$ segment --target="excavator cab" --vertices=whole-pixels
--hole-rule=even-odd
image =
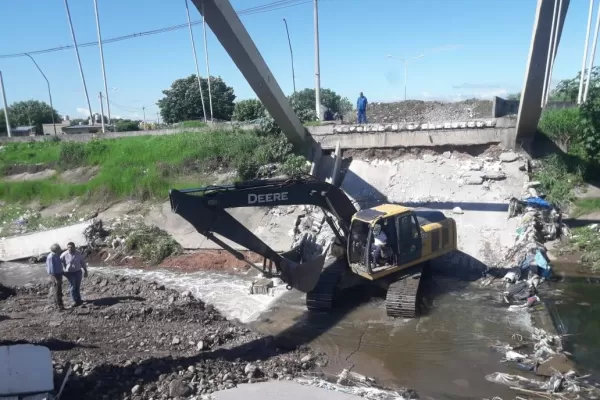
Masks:
[[[413,209],[393,204],[385,204],[376,207],[359,211],[354,216],[351,223],[347,250],[349,265],[355,273],[367,279],[374,280],[431,259],[456,248],[456,233],[454,221],[445,217],[442,212],[422,209]],[[384,232],[385,243],[382,245],[380,232]]]

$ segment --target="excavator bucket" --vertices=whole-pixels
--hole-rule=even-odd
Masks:
[[[299,264],[294,263],[286,259],[281,268],[282,275],[287,285],[302,292],[306,293],[312,291],[316,286],[318,282],[325,263],[326,256],[322,255],[311,261]]]

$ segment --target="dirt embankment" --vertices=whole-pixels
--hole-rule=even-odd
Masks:
[[[287,379],[326,363],[324,359],[305,348],[298,349],[286,348],[273,337],[262,337],[240,324],[227,320],[211,306],[187,294],[165,289],[163,285],[132,278],[114,277],[93,274],[84,281],[83,294],[86,304],[78,308],[70,308],[63,312],[54,311],[49,307],[48,284],[10,290],[0,304],[1,344],[32,343],[44,345],[51,349],[54,362],[55,388],[59,388],[70,364],[75,372],[68,380],[62,399],[147,399],[186,398],[193,395],[207,394],[242,383],[262,381],[268,379]]]

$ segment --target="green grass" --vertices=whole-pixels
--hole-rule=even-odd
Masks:
[[[25,202],[37,200],[44,204],[79,196],[102,199],[117,199],[129,197],[144,200],[166,198],[169,189],[200,185],[207,182],[196,182],[189,177],[200,177],[215,172],[218,167],[236,168],[243,179],[253,178],[259,166],[268,163],[292,160],[291,147],[282,137],[259,135],[253,132],[227,131],[223,132],[204,132],[159,136],[143,136],[106,140],[95,140],[84,143],[74,142],[49,142],[9,144],[1,151],[0,168],[17,163],[54,163],[61,170],[82,166],[100,165],[99,174],[89,181],[81,184],[66,184],[56,177],[38,181],[0,182],[0,200],[13,202]]]
[[[600,233],[597,227],[591,226],[587,226],[573,229],[572,234],[568,240],[568,248],[573,251],[578,251],[582,253],[581,262],[590,268],[594,271],[600,271]]]
[[[541,191],[547,195],[548,200],[562,207],[568,206],[574,199],[574,189],[583,183],[583,172],[577,165],[571,165],[557,154],[553,154],[543,159],[540,168],[534,174],[534,179],[541,183]]]
[[[573,216],[575,217],[587,214],[594,212],[600,211],[600,198],[587,198],[583,199],[576,199],[574,202],[574,209]]]

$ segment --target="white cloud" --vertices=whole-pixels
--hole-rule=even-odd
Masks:
[[[90,115],[89,110],[87,108],[81,107],[77,107],[76,109],[77,113],[82,115],[86,116],[86,117]]]

